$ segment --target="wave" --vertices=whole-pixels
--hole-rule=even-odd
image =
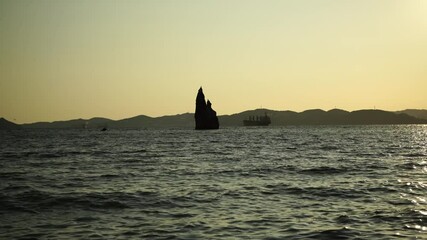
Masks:
[[[319,149],[325,151],[338,150],[341,148],[337,146],[329,145],[331,146],[320,146]]]
[[[362,233],[354,229],[351,229],[347,227],[342,227],[344,228],[335,229],[319,230],[303,234],[299,234],[294,238],[297,239],[324,239],[326,240],[335,239],[339,240],[344,239],[354,239],[360,237]]]
[[[56,193],[38,190],[28,187],[16,188],[13,187],[8,190],[22,190],[14,193],[0,194],[0,212],[7,212],[13,211],[24,212],[31,212],[35,213],[47,210],[58,209],[71,209],[94,210],[98,211],[119,209],[136,208],[170,209],[171,208],[185,208],[190,207],[195,204],[204,204],[216,202],[220,199],[222,194],[218,193],[213,195],[201,195],[196,192],[191,192],[181,196],[160,196],[157,192],[144,191],[140,191],[132,193],[121,192],[101,193]],[[190,215],[180,215],[178,214],[173,217],[190,217]]]
[[[10,151],[1,152],[0,155],[3,159],[8,160],[16,160],[39,159],[43,159],[50,160],[48,159],[66,158],[78,156],[85,156],[83,155],[92,156],[98,156],[114,154],[115,155],[131,155],[145,153],[148,151],[144,149],[132,150],[115,151],[107,150],[101,150],[85,150],[81,151],[69,150],[47,151],[26,151],[8,152]]]
[[[22,191],[15,194],[2,195],[0,199],[2,200],[1,209],[3,211],[28,211],[28,210],[36,212],[42,211],[48,209],[62,208],[83,209],[120,209],[132,207],[132,204],[136,205],[141,199],[134,196],[134,194],[118,193],[91,193],[87,194],[79,193],[71,193],[61,194],[31,189],[32,190]]]
[[[364,198],[369,196],[369,192],[365,190],[358,190],[351,188],[346,189],[344,188],[320,187],[297,187],[289,185],[281,184],[276,185],[265,185],[266,190],[262,191],[263,194],[281,194],[285,195],[289,194],[293,195],[297,195],[302,198],[311,199],[315,199],[317,200],[327,198],[336,198],[351,199]]]
[[[427,156],[425,153],[409,153],[401,155],[404,157],[413,158],[423,157]]]
[[[396,167],[399,168],[407,170],[414,170],[420,167],[422,168],[423,167],[427,166],[427,161],[422,161],[418,162],[414,161],[407,161],[409,162],[400,163],[402,164],[397,164]]]
[[[321,167],[317,167],[306,169],[300,170],[299,173],[306,174],[337,174],[346,173],[352,171],[353,171],[353,169],[346,167],[340,167],[340,168],[325,166],[319,166]]]

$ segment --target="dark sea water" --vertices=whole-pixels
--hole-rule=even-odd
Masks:
[[[0,132],[0,239],[427,239],[427,125],[400,125],[395,126],[318,126],[271,128],[229,128],[214,131],[174,130],[110,130],[105,132],[82,130],[21,130]]]

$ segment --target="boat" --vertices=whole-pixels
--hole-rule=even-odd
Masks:
[[[269,116],[268,117],[266,113],[265,114],[264,116],[249,116],[249,119],[243,121],[244,126],[269,126],[267,125],[271,124],[271,120]]]

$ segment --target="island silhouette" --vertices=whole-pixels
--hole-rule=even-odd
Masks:
[[[302,112],[286,111],[280,111],[265,109],[256,109],[230,115],[218,116],[218,121],[222,127],[230,127],[243,126],[243,120],[247,119],[251,116],[268,114],[271,119],[271,126],[304,125],[361,125],[384,124],[427,124],[427,110],[416,110],[415,113],[419,118],[412,116],[413,110],[406,110],[395,112],[379,110],[366,110],[348,111],[337,109],[326,111],[319,109],[307,110]],[[101,130],[102,128],[115,129],[143,129],[148,128],[152,129],[171,128],[195,128],[195,115],[192,113],[181,114],[158,117],[152,117],[141,115],[129,118],[118,120],[113,120],[106,118],[77,119],[66,121],[40,122],[25,124],[16,124],[0,117],[0,129],[85,129],[96,129]]]

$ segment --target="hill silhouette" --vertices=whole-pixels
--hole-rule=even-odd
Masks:
[[[262,115],[266,113],[271,117],[271,126],[296,125],[356,125],[379,124],[426,124],[427,120],[416,118],[408,115],[380,110],[361,110],[350,112],[338,109],[334,109],[327,111],[317,109],[307,110],[299,113],[291,111],[277,111],[265,109],[257,109],[255,110],[247,111],[237,114],[225,116],[220,116],[220,121],[223,126],[240,126],[242,121],[250,116]]]
[[[307,110],[302,112],[286,111],[280,111],[265,109],[256,109],[230,115],[223,115],[218,117],[222,127],[243,126],[243,120],[247,119],[251,116],[262,116],[266,113],[271,119],[271,126],[302,125],[357,125],[380,124],[427,124],[427,119],[417,118],[402,112],[411,110],[407,110],[396,112],[392,112],[380,110],[359,110],[351,112],[339,109],[334,109],[327,111],[316,109]],[[18,125],[1,118],[0,123],[1,129],[15,129],[20,127],[25,128],[68,129],[100,129],[104,128],[115,129],[134,129],[147,128],[151,129],[172,128],[194,128],[194,114],[189,113],[158,117],[152,117],[141,115],[120,120],[113,120],[105,118],[77,119],[65,121],[45,122],[39,122],[35,123]],[[426,112],[427,110],[420,110]]]
[[[194,128],[194,114],[186,113],[185,114],[181,114],[168,116],[164,116],[155,118],[142,115],[126,119],[115,121],[110,123],[108,127],[111,128],[122,128],[122,129],[126,128],[130,129],[135,128]]]
[[[19,125],[9,121],[4,118],[0,118],[0,130],[13,129],[19,129],[22,127]]]
[[[44,122],[40,122],[28,124],[22,124],[21,126],[24,128],[40,128],[57,129],[78,128],[102,128],[108,126],[111,122],[115,122],[113,120],[105,118],[101,118],[97,117],[98,118],[93,118],[88,120],[82,119],[77,119],[65,121]]]
[[[408,109],[400,111],[396,112],[398,113],[404,113],[411,116],[422,119],[426,119],[427,121],[427,110],[421,109]]]
[[[44,122],[40,122],[27,124],[23,124],[22,127],[25,128],[36,129],[34,128],[43,129],[85,129],[83,128],[92,129],[100,129],[104,128],[117,129],[127,129],[150,128],[190,128],[194,127],[194,114],[187,113],[181,114],[169,116],[164,116],[155,118],[143,115],[133,117],[115,121],[110,119],[105,118],[77,119],[65,121]]]

